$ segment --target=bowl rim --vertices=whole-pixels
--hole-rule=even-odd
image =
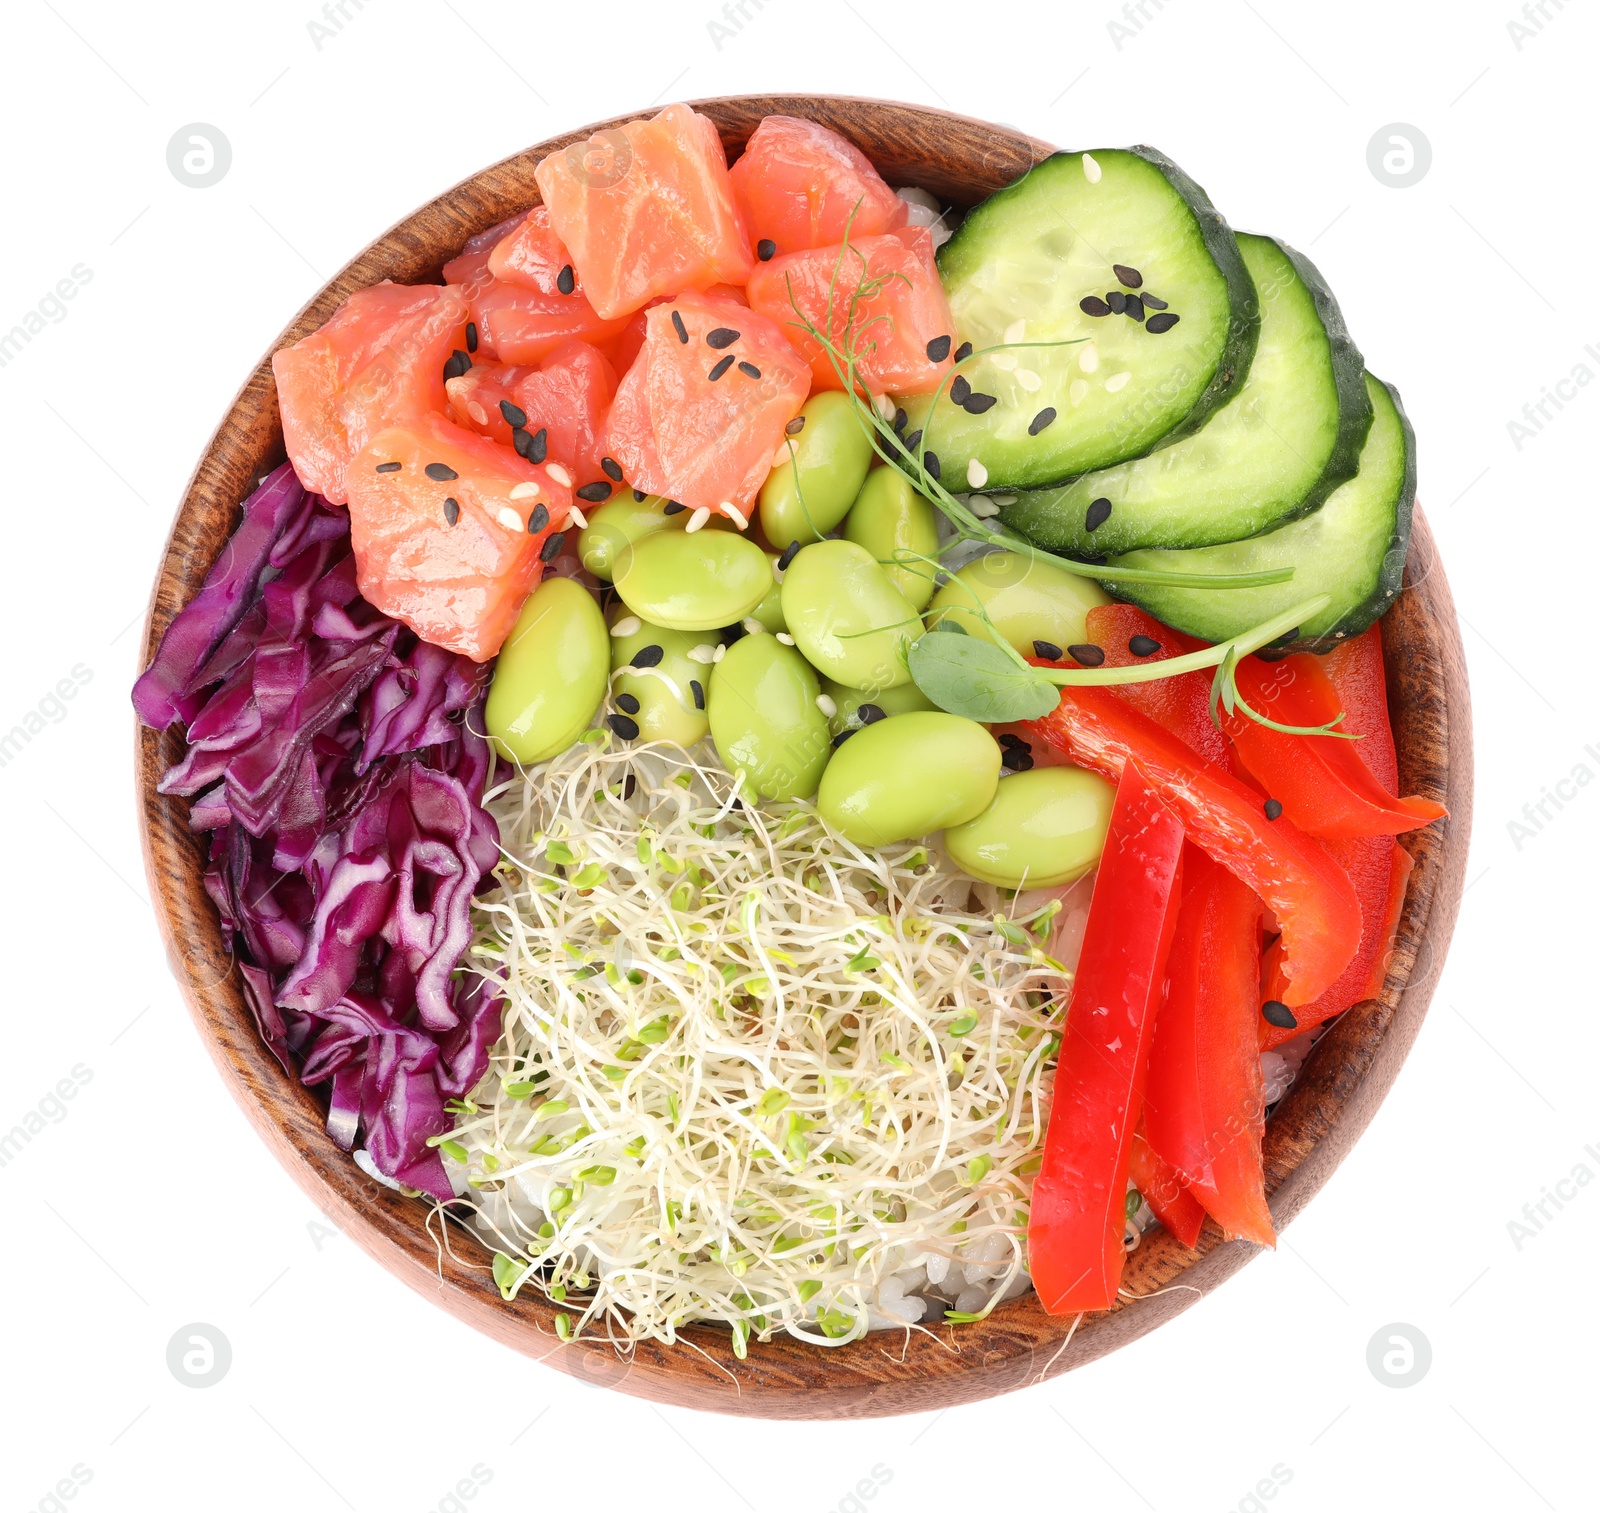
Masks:
[[[486,1335],[587,1382],[665,1403],[748,1416],[815,1419],[924,1412],[1011,1391],[1083,1365],[1159,1326],[1236,1272],[1259,1248],[1223,1238],[1209,1221],[1194,1252],[1157,1227],[1130,1257],[1118,1306],[1076,1321],[1045,1315],[1033,1293],[1000,1307],[982,1323],[908,1332],[901,1351],[882,1333],[828,1351],[782,1335],[737,1360],[727,1331],[696,1324],[684,1331],[693,1348],[642,1343],[625,1362],[601,1340],[560,1341],[553,1328],[556,1307],[533,1293],[504,1303],[480,1256],[424,1230],[421,1204],[373,1181],[326,1134],[320,1100],[284,1073],[258,1037],[201,881],[202,851],[186,825],[187,803],[158,794],[155,780],[182,744],[178,735],[136,727],[135,770],[141,840],[153,905],[172,969],[203,1042],[256,1131],[313,1202],[394,1276]],[[1264,1149],[1271,1208],[1280,1231],[1316,1193],[1358,1138],[1390,1087],[1418,1031],[1448,947],[1462,888],[1472,803],[1471,714],[1461,642],[1450,591],[1426,518],[1417,510],[1403,590],[1381,624],[1403,788],[1448,804],[1450,819],[1400,839],[1415,861],[1382,995],[1352,1008],[1318,1041],[1294,1088],[1269,1119]],[[350,292],[384,278],[425,282],[466,239],[538,200],[531,167],[548,153],[660,108],[655,106],[555,136],[473,174],[398,222],[348,263],[296,315],[234,397],[190,477],[164,547],[143,630],[145,664],[177,609],[192,596],[238,516],[238,501],[283,454],[270,353],[315,329]],[[1055,149],[1019,131],[929,107],[850,96],[759,94],[686,101],[715,120],[728,147],[740,147],[763,115],[790,114],[820,121],[856,141],[892,183],[918,183],[958,202],[998,188]]]

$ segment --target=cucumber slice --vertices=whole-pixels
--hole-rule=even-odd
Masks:
[[[1240,233],[1237,241],[1259,298],[1261,333],[1247,379],[1236,395],[1198,432],[1141,458],[1085,475],[1058,489],[1022,493],[1001,518],[1040,546],[1074,556],[1106,557],[1145,547],[1188,548],[1230,542],[1260,533],[1316,509],[1335,489],[1354,476],[1373,413],[1363,380],[1363,358],[1350,339],[1337,304],[1310,260],[1271,238]]]
[[[1235,543],[1185,550],[1141,550],[1116,558],[1113,565],[1190,572],[1232,573],[1293,566],[1292,580],[1264,588],[1222,591],[1104,584],[1109,591],[1137,603],[1166,624],[1213,643],[1238,635],[1320,592],[1332,595],[1333,604],[1301,628],[1296,650],[1326,650],[1339,641],[1360,633],[1387,610],[1401,588],[1416,484],[1415,437],[1396,389],[1367,374],[1365,382],[1373,408],[1373,419],[1355,477],[1334,491],[1318,511],[1268,533]]]
[[[1201,189],[1167,158],[1147,147],[1054,155],[971,211],[937,256],[959,338],[979,349],[1006,342],[1078,343],[1029,347],[969,358],[956,369],[973,394],[959,404],[948,388],[929,419],[932,395],[904,399],[908,435],[924,432],[918,451],[934,451],[947,487],[1032,488],[1046,486],[1138,456],[1194,430],[1241,385],[1249,369],[1259,324],[1253,287],[1232,232]],[[1141,320],[1106,308],[1137,296]],[[1082,301],[1106,313],[1087,314]]]

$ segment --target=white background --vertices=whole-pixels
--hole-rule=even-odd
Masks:
[[[877,0],[746,0],[736,28],[707,1],[520,6],[477,0],[368,0],[316,42],[312,0],[130,5],[94,0],[12,0],[3,26],[6,229],[0,260],[0,332],[82,264],[92,276],[0,374],[6,549],[0,730],[24,719],[75,666],[92,679],[0,773],[6,932],[0,1131],[25,1118],[75,1066],[91,1078],[0,1173],[6,1363],[0,1485],[5,1510],[54,1509],[52,1487],[78,1467],[73,1509],[521,1510],[527,1507],[858,1510],[852,1487],[879,1467],[878,1510],[980,1505],[1191,1510],[1260,1509],[1255,1484],[1280,1472],[1271,1508],[1591,1509],[1600,1184],[1571,1188],[1518,1243],[1507,1226],[1580,1164],[1600,1176],[1593,869],[1600,786],[1555,788],[1579,766],[1600,775],[1600,703],[1593,692],[1594,434],[1600,386],[1586,385],[1518,445],[1507,424],[1580,365],[1599,376],[1591,10],[1548,0],[1536,27],[1506,0],[1428,6],[1373,0],[1146,0],[1132,22],[1104,3],[889,6]],[[1365,1138],[1279,1247],[1156,1335],[1067,1379],[943,1417],[782,1426],[668,1411],[578,1385],[479,1338],[401,1286],[328,1227],[258,1142],[202,1052],[156,941],[135,837],[129,698],[146,595],[185,479],[237,386],[300,304],[372,237],[447,185],[549,134],[658,101],[770,89],[886,95],[1006,121],[1068,147],[1154,142],[1197,177],[1237,227],[1278,233],[1312,255],[1330,280],[1373,370],[1401,386],[1421,439],[1422,492],[1462,612],[1477,722],[1478,803],[1468,891],[1448,967],[1411,1060]],[[198,1320],[231,1341],[232,1369],[206,1391],[179,1385],[164,1359],[175,1330]],[[1365,1364],[1369,1338],[1397,1320],[1427,1335],[1432,1370],[1405,1391],[1379,1384]],[[168,172],[167,141],[191,121],[221,128],[234,157],[220,184],[194,190]],[[1387,188],[1367,167],[1368,139],[1393,121],[1421,128],[1434,160],[1414,188]],[[1571,797],[1519,838],[1507,826],[1550,790]],[[474,1500],[450,1501],[478,1465]]]

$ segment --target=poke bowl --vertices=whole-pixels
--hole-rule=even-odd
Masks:
[[[301,311],[233,401],[180,505],[150,603],[136,755],[146,864],[168,955],[205,1044],[252,1123],[299,1185],[384,1267],[476,1329],[548,1365],[640,1397],[734,1414],[814,1419],[927,1411],[1016,1389],[1094,1360],[1173,1317],[1271,1243],[1353,1146],[1401,1067],[1442,966],[1461,890],[1471,806],[1470,712],[1454,604],[1415,493],[1415,442],[1394,389],[1370,377],[1318,270],[1281,241],[1234,233],[1184,171],[1149,148],[1062,153],[1011,130],[910,104],[764,95],[695,102],[558,136],[472,176],[378,238]],[[1118,1004],[1130,1035],[1071,1018],[1072,992]],[[804,179],[819,156],[845,181],[831,198]],[[678,261],[629,254],[673,242]]]

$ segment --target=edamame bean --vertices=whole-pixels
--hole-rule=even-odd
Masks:
[[[773,580],[770,589],[749,617],[759,622],[768,631],[774,633],[787,631],[787,625],[782,613],[781,600],[781,585],[778,580],[779,572],[777,565],[779,559],[778,554],[768,554],[773,570]]]
[[[903,713],[865,726],[838,747],[823,773],[816,802],[823,818],[857,846],[877,847],[971,821],[990,805],[999,782],[1001,749],[982,724],[940,711]]]
[[[707,734],[706,691],[711,678],[710,657],[721,642],[714,633],[678,631],[641,621],[628,635],[611,635],[612,705],[637,723],[639,741],[668,740],[688,749]],[[703,661],[689,654],[702,647]],[[635,619],[624,610],[617,617]]]
[[[591,723],[605,694],[610,655],[605,621],[591,593],[573,579],[554,575],[546,577],[528,598],[496,661],[485,712],[486,729],[499,754],[529,766],[547,760],[569,747]]]
[[[828,540],[804,547],[791,561],[782,586],[781,605],[791,635],[811,665],[835,681],[852,687],[884,690],[911,681],[906,661],[908,645],[922,632],[921,618],[863,546],[845,540]]]
[[[855,415],[853,403],[843,392],[829,391],[811,396],[801,411],[802,429],[781,448],[760,495],[760,523],[769,542],[780,550],[795,540],[809,542],[822,539],[843,520],[866,478],[873,451],[864,423]]]
[[[1034,768],[1004,779],[986,810],[966,823],[945,829],[944,844],[951,858],[968,874],[980,880],[1011,888],[1056,886],[1076,880],[1096,865],[1103,849],[1115,795],[1114,787],[1096,774],[1070,765]]]
[[[740,622],[760,604],[774,585],[769,557],[754,540],[735,532],[702,530],[692,533],[669,530],[649,534],[623,548],[616,558],[614,585],[623,602],[643,619],[668,628],[688,631],[712,629]]]
[[[798,652],[767,634],[750,635],[730,646],[712,672],[709,702],[710,731],[723,764],[730,772],[743,775],[741,787],[763,798],[783,800],[811,796],[832,751],[827,723],[817,705],[818,686],[815,674]]]
[[[692,513],[680,505],[668,513],[671,502],[653,494],[636,501],[631,490],[624,489],[618,496],[606,502],[588,516],[589,523],[578,537],[578,556],[584,567],[600,579],[610,581],[618,557],[629,544],[661,530],[684,529]],[[732,521],[715,513],[704,523],[707,529],[733,529]]]
[[[830,729],[835,736],[848,729],[860,729],[859,711],[862,705],[873,705],[886,716],[918,711],[932,710],[937,708],[912,681],[890,688],[879,690],[850,688],[829,679],[823,679],[823,693],[833,705],[835,713],[829,717]]]
[[[1004,639],[1024,655],[1033,655],[1035,639],[1063,649],[1089,640],[1085,619],[1090,609],[1112,601],[1092,580],[1072,575],[1054,565],[1011,552],[994,552],[971,561],[934,595],[927,616],[930,628],[947,615],[971,634],[996,639],[972,608],[975,595]]]
[[[914,490],[906,476],[897,468],[884,466],[870,472],[845,520],[844,537],[864,547],[880,564],[900,591],[918,612],[925,608],[934,592],[935,564],[917,558],[933,559],[939,547],[935,509],[929,501]],[[902,565],[889,566],[898,552],[908,554]]]

